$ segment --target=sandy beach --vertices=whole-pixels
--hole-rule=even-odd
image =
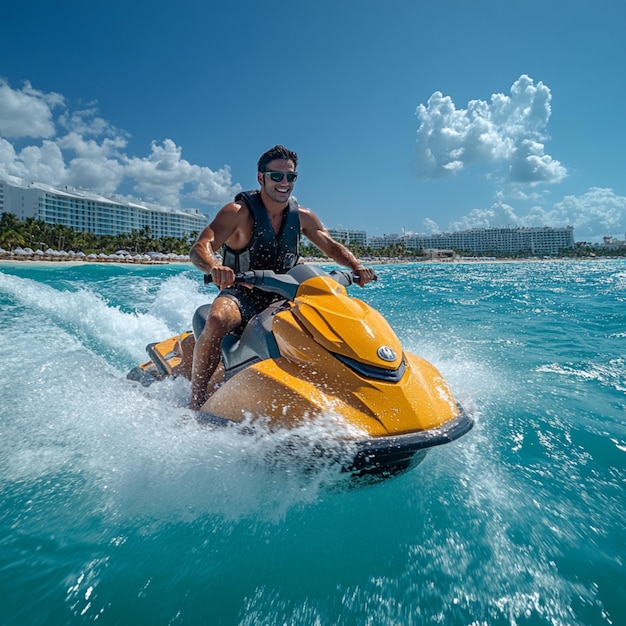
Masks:
[[[179,264],[191,264],[189,257],[184,255],[140,255],[130,256],[108,255],[88,255],[84,256],[72,255],[57,256],[43,255],[29,255],[5,253],[0,256],[0,264],[12,265],[27,264],[31,266],[64,266],[68,267],[89,264],[114,264],[151,266],[156,265]],[[435,264],[454,265],[459,264],[512,263],[545,263],[571,261],[601,261],[614,260],[615,257],[591,257],[569,258],[564,257],[544,258],[517,258],[471,257],[441,258],[403,258],[381,257],[369,257],[358,259],[365,265],[424,264]],[[315,257],[302,257],[301,263],[316,263],[322,265],[336,265],[331,260]]]

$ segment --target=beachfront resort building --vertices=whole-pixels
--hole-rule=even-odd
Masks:
[[[109,198],[87,191],[70,187],[56,188],[40,183],[30,183],[14,177],[0,178],[0,215],[4,212],[15,214],[19,220],[23,221],[30,217],[51,224],[59,224],[70,227],[79,232],[87,232],[99,235],[114,235],[142,230],[147,226],[153,238],[188,236],[193,233],[199,233],[207,224],[207,219],[198,209],[172,209],[152,204],[131,201],[121,198]]]
[[[534,255],[556,255],[566,249],[574,249],[574,230],[572,226],[558,228],[546,227],[515,227],[481,228],[445,233],[439,233],[428,235],[414,234],[396,235],[385,235],[381,237],[373,237],[368,240],[369,248],[382,249],[392,245],[401,246],[408,250],[451,249],[462,252],[480,254],[491,254],[496,253],[511,254],[528,253]]]
[[[616,251],[626,249],[626,239],[622,240],[609,236],[605,236],[602,243],[594,244],[594,246],[603,251],[608,250]]]
[[[366,231],[360,230],[353,230],[341,228],[328,228],[327,230],[332,238],[346,245],[355,244],[365,247],[367,246],[367,235]]]
[[[15,214],[22,221],[30,217],[51,224],[59,224],[70,227],[79,232],[88,232],[98,235],[114,235],[142,230],[148,227],[153,238],[187,236],[198,233],[207,225],[207,217],[196,209],[173,209],[118,197],[108,198],[85,190],[68,187],[56,188],[40,183],[27,182],[14,177],[0,178],[0,214],[4,212]],[[332,227],[329,232],[334,239],[347,245],[354,244],[377,251],[392,246],[410,251],[451,250],[468,254],[525,254],[554,256],[566,249],[574,249],[574,229],[570,226],[561,228],[541,227],[518,227],[484,228],[428,235],[414,234],[394,234],[368,238],[366,231]]]

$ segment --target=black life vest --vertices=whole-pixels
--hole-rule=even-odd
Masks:
[[[267,211],[261,199],[261,194],[259,190],[238,193],[235,200],[246,204],[251,212],[254,222],[252,237],[246,246],[240,250],[233,250],[224,243],[223,250],[223,265],[229,267],[237,273],[252,270],[272,270],[277,273],[284,273],[296,265],[299,257],[300,223],[298,204],[295,198],[290,198],[287,206],[284,211],[281,227],[278,233],[274,231]]]

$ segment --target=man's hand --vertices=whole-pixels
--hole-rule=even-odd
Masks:
[[[226,287],[230,287],[234,284],[235,274],[231,268],[219,265],[221,266],[212,267],[210,273],[212,281],[220,290]]]
[[[357,284],[362,287],[369,282],[373,281],[377,279],[375,272],[370,268],[363,267],[359,267],[354,269],[354,273],[358,278]]]

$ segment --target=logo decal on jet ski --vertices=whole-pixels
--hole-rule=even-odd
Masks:
[[[385,361],[390,362],[394,361],[397,357],[395,351],[389,346],[384,345],[379,347],[377,351],[379,358]]]

